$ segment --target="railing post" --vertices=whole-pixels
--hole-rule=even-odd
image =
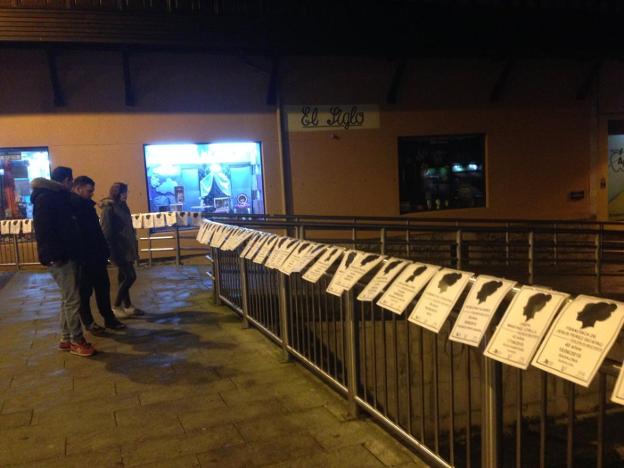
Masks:
[[[385,256],[386,252],[386,228],[381,228],[380,233],[380,254]]]
[[[356,401],[358,380],[357,372],[358,358],[358,352],[356,334],[356,329],[354,307],[354,292],[351,290],[342,295],[342,300],[346,301],[345,306],[345,322],[346,354],[345,358],[347,377],[348,403],[349,414],[353,418],[357,418],[360,414],[360,409]]]
[[[356,249],[357,243],[357,235],[356,226],[355,226],[357,221],[355,217],[352,221],[353,225],[352,230],[351,229],[352,244],[352,248],[355,249]]]
[[[554,265],[556,266],[558,263],[558,224],[554,222],[553,228],[554,232],[553,233],[553,255]]]
[[[534,241],[534,232],[532,229],[528,234],[528,275],[527,284],[530,285],[534,284],[534,248],[535,250]]]
[[[458,229],[456,233],[456,258],[455,267],[460,270],[463,266],[462,243],[463,238],[463,234],[461,229]]]
[[[240,278],[241,289],[242,305],[243,320],[242,321],[242,328],[249,328],[249,306],[248,289],[247,266],[245,259],[239,256],[238,260],[239,264]]]
[[[13,235],[13,243],[15,256],[16,270],[20,272],[20,257],[19,250],[18,235]]]
[[[597,294],[601,294],[601,277],[602,251],[603,225],[600,224],[598,232],[595,237],[595,276],[596,278],[595,291]]]
[[[410,232],[410,219],[406,220],[406,229],[405,234],[406,248],[405,250],[406,254],[406,258],[410,259],[410,243],[411,239]]]
[[[510,240],[509,223],[505,223],[505,256],[506,266],[509,267],[510,265]]]
[[[181,260],[180,241],[179,228],[177,224],[177,222],[174,227],[175,244],[176,244],[175,248],[176,260],[176,266],[180,266],[181,264]]]
[[[220,296],[220,273],[218,253],[218,249],[214,248],[211,248],[212,252],[213,266],[213,287],[214,301],[215,305],[221,305],[222,303]]]
[[[150,229],[147,229],[148,250],[148,258],[149,264],[148,262],[149,267],[152,267],[153,256],[152,249],[152,241],[151,236]]]
[[[501,466],[502,458],[502,399],[501,376],[501,365],[494,360],[482,356],[483,362],[483,370],[481,379],[482,383],[482,420],[481,424],[482,430],[482,467],[487,468],[497,468]]]
[[[286,362],[290,361],[290,354],[288,350],[289,342],[288,305],[288,292],[286,275],[282,273],[279,273],[279,309],[280,331],[280,335],[282,350],[282,360]]]

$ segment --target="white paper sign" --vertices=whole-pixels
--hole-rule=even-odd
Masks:
[[[270,254],[267,257],[264,263],[265,266],[272,269],[275,261],[277,257],[281,256],[282,249],[283,249],[290,243],[291,239],[288,237],[280,237]]]
[[[373,301],[394,278],[401,272],[403,268],[409,264],[408,261],[395,258],[391,258],[386,260],[384,264],[372,279],[360,293],[356,299],[360,301]]]
[[[449,337],[450,340],[473,346],[478,347],[496,311],[505,297],[516,283],[512,281],[484,275],[480,275],[475,281],[463,305]]]
[[[213,247],[217,247],[217,245],[219,245],[221,234],[226,228],[226,226],[221,224],[217,225],[210,238],[210,246]]]
[[[269,254],[279,241],[286,238],[281,237],[277,236],[272,236],[261,246],[259,251],[253,259],[253,262],[259,264],[263,264]]]
[[[610,400],[621,405],[624,405],[624,363],[623,363],[617,380]]]
[[[182,212],[176,212],[177,216],[177,224],[180,226],[188,226],[189,224],[189,213],[184,211],[180,211]]]
[[[143,228],[149,229],[150,228],[154,228],[154,217],[152,213],[143,213],[142,216],[142,220]]]
[[[301,257],[299,262],[293,267],[291,273],[298,273],[302,271],[313,261],[318,257],[322,255],[327,251],[329,247],[325,245],[321,244],[313,244]]]
[[[239,241],[242,242],[241,237],[245,235],[245,230],[237,227],[230,228],[230,234],[227,240],[221,245],[221,249],[228,251],[233,250],[233,246],[239,245]]]
[[[523,286],[513,299],[497,328],[484,353],[488,357],[518,368],[527,369],[538,346],[548,327],[568,294],[555,291]]]
[[[10,226],[10,234],[16,235],[20,234],[21,230],[21,220],[12,220]]]
[[[314,247],[314,244],[308,241],[301,241],[280,266],[279,269],[282,273],[289,275],[292,273],[292,269],[301,261],[301,257],[307,253],[310,249]]]
[[[588,387],[609,351],[615,342],[624,322],[624,303],[588,296],[581,295],[567,305],[556,319],[539,349],[533,361],[532,365],[545,371],[583,386]]]
[[[408,319],[411,322],[436,333],[440,331],[452,310],[473,274],[461,271],[446,268],[436,273],[436,274],[429,283],[413,310]]]
[[[143,226],[143,219],[142,221],[143,215],[141,214],[133,214],[132,217],[132,223],[134,228],[137,229],[141,229]]]
[[[10,221],[6,220],[4,220],[0,222],[0,234],[3,235],[9,235],[10,233]]]
[[[258,231],[253,231],[251,236],[247,242],[245,246],[241,252],[240,255],[241,258],[246,258],[246,256],[249,251],[258,240],[262,237],[262,233],[256,232]]]
[[[245,258],[251,260],[258,254],[264,244],[275,236],[271,234],[263,234],[261,238],[256,241],[251,247],[250,250],[246,253]]]
[[[389,287],[379,300],[376,305],[395,313],[401,315],[410,303],[439,269],[437,266],[418,263],[411,263],[405,267],[403,271],[393,283]]]
[[[222,225],[218,223],[210,222],[210,226],[204,235],[204,236],[201,241],[203,243],[207,245],[211,245],[212,239],[217,231]]]
[[[200,226],[202,222],[202,220],[201,213],[197,212],[193,212],[191,216],[191,225],[194,226]]]
[[[177,217],[175,212],[166,212],[165,215],[167,226],[173,226],[177,224]]]
[[[201,241],[210,227],[210,223],[207,222],[202,225],[198,231],[196,238],[196,242],[197,241],[201,243]]]
[[[348,251],[343,257],[339,268],[335,274],[327,288],[327,292],[334,295],[339,296],[345,291],[348,291],[354,287],[358,280],[375,267],[383,260],[384,256],[370,253],[354,251]]]
[[[321,277],[330,268],[333,263],[341,257],[345,250],[344,248],[336,246],[328,248],[326,252],[310,267],[302,277],[305,280],[312,283],[316,283]]]
[[[165,227],[166,226],[166,222],[164,213],[158,213],[154,214],[154,227],[159,228]]]
[[[22,221],[21,219],[22,225],[22,233],[27,234],[32,233],[32,219],[23,219]]]
[[[300,241],[296,239],[289,238],[286,242],[284,242],[277,252],[272,255],[270,265],[268,265],[268,260],[264,265],[272,269],[278,269],[295,248],[296,248]]]

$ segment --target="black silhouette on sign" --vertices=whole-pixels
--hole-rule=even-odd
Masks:
[[[295,239],[294,239],[290,241],[286,246],[287,249],[293,246],[294,243],[298,241]]]
[[[338,250],[328,250],[325,256],[324,261],[329,261],[337,251]]]
[[[495,293],[503,284],[502,281],[495,280],[491,280],[484,283],[481,288],[477,294],[477,299],[479,304],[480,304],[486,301],[488,297]]]
[[[317,245],[311,252],[312,254],[316,253],[320,251],[323,251],[323,253],[326,249],[327,248],[322,245]]]
[[[309,246],[309,243],[302,243],[298,250],[298,253],[304,252],[303,251],[307,246]]]
[[[287,238],[283,238],[279,240],[278,245],[277,243],[278,248],[283,246],[282,245],[287,241]]]
[[[545,306],[552,298],[551,294],[540,293],[536,293],[529,298],[524,308],[523,313],[527,322],[534,318],[535,314],[542,310]]]
[[[413,282],[416,278],[418,276],[424,272],[428,268],[424,265],[422,265],[417,268],[414,271],[405,281],[408,283]]]
[[[384,276],[385,275],[389,273],[391,271],[402,262],[400,261],[392,261],[387,264],[383,271]]]
[[[443,293],[446,292],[447,289],[455,284],[462,276],[460,273],[452,272],[453,273],[448,273],[443,276],[440,280],[438,284],[438,288],[442,294]]]
[[[613,303],[601,302],[596,303],[587,303],[577,316],[577,320],[582,323],[582,328],[594,327],[595,323],[600,321],[604,321],[610,318],[613,312],[617,309],[617,305]]]
[[[368,255],[363,259],[361,260],[360,264],[361,266],[365,266],[366,264],[371,262],[377,259],[379,257],[376,255]]]
[[[351,264],[357,255],[356,252],[350,252],[347,257],[346,260],[345,264],[345,268],[349,268]]]

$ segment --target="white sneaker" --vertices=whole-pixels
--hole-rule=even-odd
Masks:
[[[130,316],[140,316],[144,315],[144,312],[140,309],[137,308],[133,305],[132,305],[128,307],[124,307],[125,312]]]
[[[114,306],[113,305],[112,310],[116,318],[121,319],[127,318],[133,314],[131,313],[129,314],[126,309],[120,306]]]

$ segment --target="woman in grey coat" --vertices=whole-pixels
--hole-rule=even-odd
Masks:
[[[118,292],[112,308],[117,318],[125,318],[136,314],[137,310],[132,304],[129,293],[130,288],[137,278],[133,263],[138,259],[138,248],[135,229],[132,224],[131,214],[127,205],[128,185],[119,181],[110,186],[109,197],[101,201],[101,218],[102,230],[109,246],[111,260],[118,268]]]

